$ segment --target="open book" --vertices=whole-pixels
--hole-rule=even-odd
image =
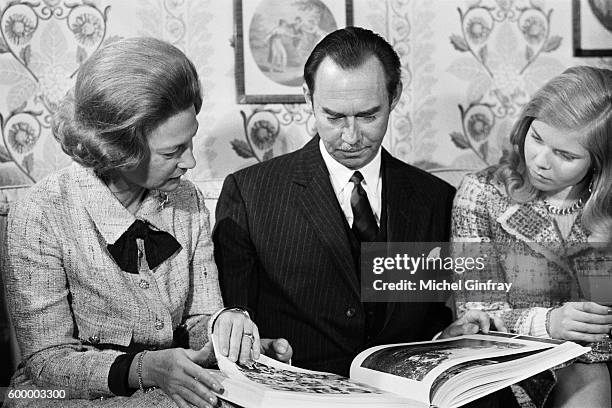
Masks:
[[[333,374],[305,370],[275,361],[264,356],[248,365],[235,364],[215,351],[221,373],[219,378],[226,391],[220,397],[243,407],[379,407],[458,407],[584,354],[591,349],[573,343],[502,333],[492,332],[487,335],[467,335],[443,340],[378,346],[365,350],[353,360],[350,371],[350,379]]]

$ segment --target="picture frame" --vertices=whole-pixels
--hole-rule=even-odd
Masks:
[[[612,11],[610,8],[609,0],[572,0],[572,7],[573,31],[573,44],[574,56],[579,57],[597,57],[612,56]]]
[[[352,0],[234,0],[234,31],[235,75],[237,99],[237,104],[300,103],[304,103],[302,88],[304,63],[317,42],[331,31],[353,24],[353,7]]]

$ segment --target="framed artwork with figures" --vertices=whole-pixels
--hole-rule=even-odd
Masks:
[[[237,99],[238,104],[277,103],[304,103],[301,88],[303,80],[303,66],[314,46],[327,34],[339,28],[352,25],[352,0],[234,0],[234,26],[235,68]]]
[[[573,17],[573,40],[574,56],[583,57],[612,56],[612,1],[608,0],[573,0],[573,7],[572,11]]]

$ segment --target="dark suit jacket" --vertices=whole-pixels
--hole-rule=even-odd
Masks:
[[[216,224],[213,237],[222,293],[226,305],[243,305],[253,310],[262,337],[288,339],[294,350],[293,364],[306,368],[348,374],[351,360],[366,347],[377,344],[429,340],[451,322],[451,311],[440,303],[390,303],[386,309],[386,316],[382,331],[373,339],[366,339],[364,307],[361,302],[358,272],[351,251],[346,224],[318,146],[318,135],[297,151],[239,171],[226,177],[216,210]],[[454,188],[435,177],[396,159],[383,149],[382,154],[384,201],[387,214],[387,239],[395,242],[448,241],[451,211]]]

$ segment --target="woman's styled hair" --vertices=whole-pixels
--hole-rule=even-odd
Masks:
[[[510,197],[519,202],[526,202],[537,198],[540,192],[531,184],[527,175],[524,150],[525,139],[531,124],[535,120],[541,121],[554,128],[566,131],[580,131],[582,135],[581,142],[590,155],[592,169],[587,175],[591,193],[585,205],[582,217],[582,224],[592,233],[594,238],[608,242],[612,239],[612,71],[588,66],[577,66],[568,69],[545,84],[522,110],[511,132],[510,139],[513,150],[504,154],[495,173],[497,179],[503,182]]]
[[[194,66],[184,53],[177,48],[161,40],[153,38],[129,38],[112,43],[94,52],[79,70],[74,88],[64,98],[53,118],[53,134],[61,144],[63,150],[77,162],[94,170],[101,177],[107,176],[112,169],[136,167],[148,154],[147,135],[170,117],[193,106],[198,114],[202,104],[202,99],[198,75]]]

